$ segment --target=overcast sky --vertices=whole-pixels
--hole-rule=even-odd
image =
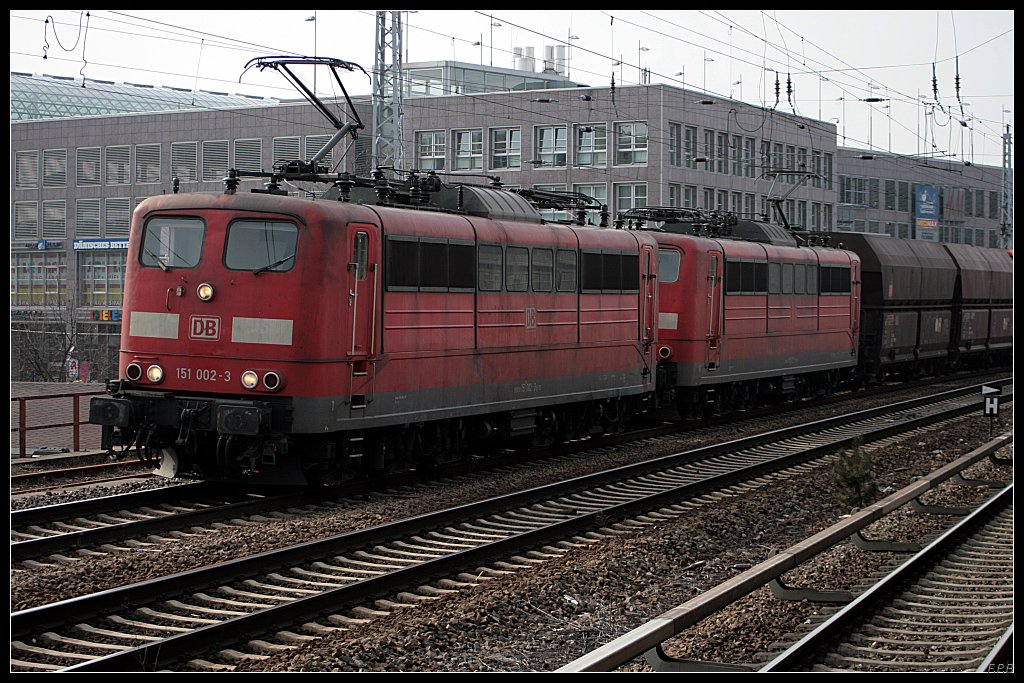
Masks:
[[[993,165],[1001,164],[1001,133],[1014,119],[1014,11],[723,11],[611,10],[526,12],[505,10],[421,11],[405,14],[407,61],[454,60],[512,68],[512,48],[531,46],[541,58],[546,44],[570,44],[570,78],[592,86],[623,85],[637,84],[641,67],[651,69],[651,81],[672,84],[816,118],[837,123],[841,145],[911,154],[925,153]],[[11,10],[11,71],[17,71],[290,98],[298,96],[275,72],[242,71],[249,58],[270,55],[318,54],[357,63],[370,71],[374,60],[374,14],[372,10],[186,11],[91,10],[87,18],[82,11]],[[360,73],[344,79],[351,95],[370,93],[371,81]],[[780,75],[781,95],[776,105],[775,72]],[[325,73],[316,80],[321,90],[329,82]],[[932,83],[933,68],[937,80],[938,108]],[[795,94],[787,96],[787,79]]]

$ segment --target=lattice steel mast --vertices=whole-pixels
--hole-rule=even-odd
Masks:
[[[371,167],[376,168],[382,166],[404,168],[403,140],[402,31],[401,11],[376,11],[375,60],[372,78],[373,94],[373,138],[371,152]]]

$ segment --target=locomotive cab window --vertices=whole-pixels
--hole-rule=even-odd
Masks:
[[[194,268],[200,262],[205,232],[205,224],[201,219],[185,217],[164,217],[158,216],[147,221],[144,231],[139,257],[141,264],[146,267],[155,267],[167,270],[174,268]]]
[[[365,279],[368,259],[368,248],[369,238],[366,232],[358,231],[355,235],[353,243],[353,249],[352,262],[355,266],[357,280],[361,280]]]
[[[661,249],[659,252],[659,279],[662,284],[669,284],[674,283],[678,280],[679,276],[681,260],[681,255],[678,251],[666,249]]]
[[[288,272],[294,267],[298,228],[295,224],[283,221],[257,220],[246,219],[233,222],[229,225],[225,249],[224,262],[226,269],[256,272]]]

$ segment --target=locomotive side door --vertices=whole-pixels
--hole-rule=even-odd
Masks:
[[[708,328],[706,350],[706,367],[709,372],[717,370],[720,362],[723,306],[722,301],[724,259],[721,252],[715,251],[709,251],[707,257],[707,268],[706,287]]]
[[[351,366],[351,380],[352,410],[363,410],[371,398],[373,389],[375,348],[379,345],[376,310],[380,302],[380,282],[379,249],[376,227],[371,225],[349,224],[348,231],[346,273],[348,322],[350,326],[349,334],[343,341],[345,355]]]
[[[657,303],[655,299],[657,288],[656,277],[653,271],[656,254],[653,246],[647,245],[641,245],[642,270],[641,277],[642,282],[641,323],[641,340],[644,345],[645,354],[656,340],[655,323],[657,313]]]

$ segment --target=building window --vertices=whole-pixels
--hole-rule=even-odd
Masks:
[[[673,166],[682,166],[682,128],[681,124],[675,123],[669,123],[669,164]]]
[[[101,208],[100,199],[80,199],[76,201],[76,215],[75,236],[80,238],[85,237],[100,237],[101,222],[100,213]]]
[[[730,150],[731,166],[731,175],[742,176],[741,164],[742,150],[742,140],[741,136],[732,136],[732,142]]]
[[[897,198],[897,210],[901,212],[910,212],[910,186],[909,182],[903,181],[898,183]]]
[[[717,133],[717,146],[716,169],[718,173],[728,173],[729,139],[728,133]]]
[[[483,152],[482,129],[453,131],[454,170],[483,170]]]
[[[78,148],[76,158],[76,174],[78,186],[97,186],[101,184],[101,147],[95,147],[93,148]]]
[[[682,187],[678,184],[669,184],[668,188],[669,192],[669,197],[668,206],[675,207],[682,207]]]
[[[39,186],[39,164],[40,158],[38,150],[32,150],[28,151],[15,151],[15,190],[30,189],[37,189]]]
[[[512,169],[519,169],[521,165],[521,130],[517,128],[495,129],[491,131],[491,145],[490,150],[491,158],[490,167],[497,170]]]
[[[696,127],[690,126],[686,126],[684,130],[684,166],[692,169],[696,168],[697,146],[697,131]]]
[[[697,187],[688,185],[684,187],[683,198],[683,208],[697,208]]]
[[[603,124],[587,124],[575,126],[575,137],[576,147],[574,151],[574,163],[578,166],[593,166],[602,167],[607,164],[607,126]]]
[[[310,160],[320,152],[331,140],[333,136],[329,135],[312,135],[305,137],[305,154],[302,158],[306,160]],[[331,148],[318,163],[318,165],[324,166],[333,172],[334,168],[333,160],[335,148]]]
[[[763,139],[760,144],[760,158],[761,174],[764,176],[774,171],[771,156],[771,142]]]
[[[541,127],[536,129],[535,144],[535,153],[541,167],[566,167],[567,152],[566,127]]]
[[[893,180],[884,180],[884,206],[885,210],[896,210],[896,182]]]
[[[864,178],[840,175],[840,203],[862,206],[867,206],[868,197],[867,180],[869,179]]]
[[[638,209],[647,206],[647,182],[624,182],[615,184],[615,214],[621,214],[632,209]]]
[[[130,184],[131,175],[130,172],[130,162],[131,150],[130,146],[110,146],[106,148],[105,181],[106,185],[126,185]]]
[[[620,165],[647,164],[648,136],[648,128],[646,123],[638,122],[636,123],[620,123],[615,125],[616,135],[616,149],[615,164]]]
[[[750,178],[754,178],[756,174],[756,161],[755,148],[756,142],[754,138],[744,138],[743,163],[744,161],[744,176]]]
[[[445,131],[424,131],[416,133],[417,159],[418,170],[428,171],[445,169]]]
[[[220,181],[226,174],[229,168],[229,141],[225,140],[217,141],[203,141],[202,146],[202,181],[207,182],[213,182]]]
[[[196,142],[178,142],[171,144],[171,176],[178,178],[179,182],[195,182],[199,181],[198,170],[198,146]]]
[[[11,306],[57,306],[62,304],[66,295],[66,256],[64,252],[53,251],[38,253],[12,253]]]
[[[14,240],[34,240],[39,238],[39,206],[38,202],[30,201],[26,202],[14,202]]]
[[[66,225],[66,200],[50,200],[42,202],[42,237],[46,240],[58,240],[66,238],[67,234]]]
[[[52,149],[43,151],[43,188],[62,188],[66,186],[67,182],[67,149]]]
[[[712,172],[714,171],[714,138],[715,134],[713,130],[704,129],[704,134],[703,157],[705,164],[705,170]]]
[[[110,237],[127,237],[129,233],[131,210],[130,206],[131,202],[130,198],[126,197],[124,198],[110,198],[104,199],[104,235]]]
[[[617,215],[633,208],[647,207],[647,188],[646,183],[624,183],[614,185],[615,191],[616,211]]]
[[[240,171],[255,172],[260,172],[263,170],[262,163],[262,139],[239,139],[234,141],[234,163],[232,167]]]
[[[751,193],[746,193],[744,196],[744,217],[751,219],[755,219],[756,209],[756,196]]]
[[[829,153],[824,153],[823,158],[823,172],[825,189],[829,190],[833,190],[833,155]]]
[[[124,274],[127,251],[83,251],[78,253],[78,284],[80,305],[87,307],[104,308],[122,306]]]
[[[161,173],[162,149],[160,143],[135,145],[136,164],[135,181],[138,184],[161,183]],[[223,172],[217,180],[223,177]]]
[[[815,175],[812,179],[812,186],[819,189],[822,185],[822,156],[820,151],[816,150],[812,150],[812,167],[811,169]]]
[[[822,230],[832,230],[832,220],[833,208],[831,204],[824,204],[823,207]]]
[[[281,164],[301,159],[300,153],[301,141],[301,136],[288,136],[284,137],[276,137],[272,139],[272,168],[277,169]],[[308,159],[314,155],[309,155]],[[173,146],[172,148],[172,157],[173,155]]]

